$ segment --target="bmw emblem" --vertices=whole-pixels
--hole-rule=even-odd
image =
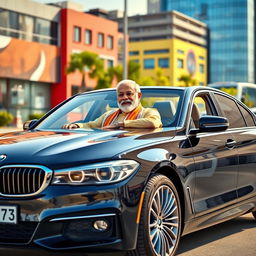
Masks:
[[[6,159],[7,155],[3,154],[1,154],[0,157],[0,161],[2,161]]]

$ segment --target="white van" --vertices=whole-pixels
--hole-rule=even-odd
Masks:
[[[234,96],[250,108],[252,112],[256,113],[256,84],[249,83],[235,82],[219,82],[215,83],[212,83],[207,86],[212,87],[221,90]]]

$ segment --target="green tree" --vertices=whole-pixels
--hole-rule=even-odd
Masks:
[[[154,77],[155,85],[162,86],[166,86],[170,85],[170,81],[168,77],[163,74],[163,70],[162,69],[158,67],[158,68],[155,69],[156,76]]]
[[[197,83],[196,79],[193,79],[191,74],[182,74],[179,79],[179,81],[183,82],[186,87],[192,86],[197,84]]]
[[[138,81],[140,77],[140,65],[137,63],[133,61],[129,60],[128,65],[128,78],[126,79],[132,79],[130,80]],[[112,81],[114,77],[118,80],[116,81],[121,81],[123,78],[123,66],[121,65],[117,65],[117,66],[109,68],[108,71],[110,78],[112,83]]]
[[[71,73],[75,72],[77,70],[81,73],[82,77],[81,85],[80,90],[81,92],[86,91],[86,82],[85,80],[86,74],[88,71],[89,77],[94,78],[98,78],[103,71],[103,62],[96,53],[85,51],[83,51],[83,52],[71,54],[70,61],[68,66],[66,70],[68,74]]]
[[[123,67],[120,65],[118,65],[114,67],[110,67],[108,70],[108,73],[111,79],[111,83],[114,77],[118,80],[116,81],[121,81],[123,77]]]
[[[133,81],[138,81],[140,77],[140,64],[131,60],[129,60],[128,65],[128,79],[135,80]]]
[[[147,76],[140,78],[138,82],[140,86],[152,86],[156,85],[154,79],[151,77],[145,77]]]

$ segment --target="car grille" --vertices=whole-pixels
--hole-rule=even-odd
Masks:
[[[16,225],[10,224],[0,224],[0,243],[27,243],[30,241],[33,234],[38,224],[37,222],[24,222]]]
[[[45,167],[39,166],[4,166],[0,168],[0,194],[8,196],[19,196],[32,195],[36,194],[40,192],[48,185],[52,172],[52,171]]]

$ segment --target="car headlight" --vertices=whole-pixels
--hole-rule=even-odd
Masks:
[[[113,161],[87,165],[77,167],[58,170],[54,171],[54,175],[53,177],[52,184],[57,185],[61,185],[68,184],[72,185],[101,184],[106,184],[111,183],[118,182],[127,178],[139,167],[139,163],[135,161],[131,160],[117,160]]]

